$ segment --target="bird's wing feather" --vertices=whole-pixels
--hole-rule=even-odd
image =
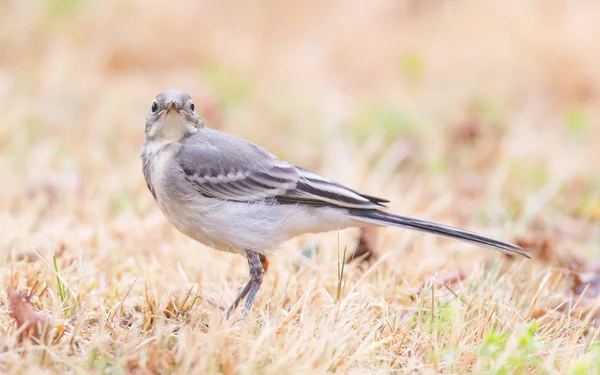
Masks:
[[[238,137],[204,128],[186,140],[177,155],[179,163],[187,180],[193,183],[196,190],[201,194],[208,197],[226,200],[250,202],[254,201],[269,200],[293,204],[299,203],[350,208],[380,208],[386,200],[361,194],[307,170],[297,167],[277,158],[263,149]]]

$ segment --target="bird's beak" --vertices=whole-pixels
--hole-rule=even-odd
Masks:
[[[174,102],[170,102],[167,109],[167,113],[168,113],[172,110],[176,110],[178,113],[178,109],[179,109],[176,103]]]
[[[167,107],[166,114],[171,114],[185,116],[186,114],[187,113],[183,110],[181,108],[178,103],[174,102],[170,102]]]

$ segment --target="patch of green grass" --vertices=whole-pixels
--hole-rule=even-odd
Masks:
[[[413,86],[417,85],[422,79],[425,73],[425,64],[423,58],[419,54],[415,53],[411,53],[406,55],[401,58],[401,70],[408,83]]]
[[[61,300],[61,305],[63,313],[66,318],[70,317],[74,312],[74,307],[69,309],[69,301],[71,296],[70,291],[67,285],[63,281],[62,277],[61,277],[57,262],[56,254],[53,254],[53,265],[56,277],[57,284],[58,288],[59,296]]]
[[[506,109],[504,105],[497,100],[487,95],[480,95],[482,94],[474,96],[469,105],[469,113],[474,117],[485,125],[495,127],[500,125],[506,122]]]
[[[494,358],[500,355],[500,353],[506,349],[506,342],[509,336],[509,332],[499,332],[493,331],[487,333],[484,337],[483,344],[479,350],[479,354],[483,357]]]
[[[366,105],[359,111],[353,125],[355,137],[360,141],[364,141],[374,134],[378,133],[383,134],[386,138],[391,139],[395,138],[403,134],[415,133],[419,126],[419,123],[416,117],[405,110],[398,108],[377,104],[373,105]]]
[[[24,131],[26,135],[26,141],[28,146],[34,145],[38,141],[40,133],[41,125],[41,120],[36,114],[31,114],[25,119],[24,124]]]
[[[536,338],[536,332],[539,326],[538,321],[534,321],[513,332],[506,331],[504,332],[492,331],[485,334],[482,345],[479,350],[479,354],[483,359],[488,361],[487,366],[482,373],[487,374],[505,374],[526,373],[538,367],[542,359],[538,354],[545,344]]]
[[[582,109],[577,107],[573,107],[566,110],[563,115],[563,122],[565,127],[570,134],[578,135],[579,134],[585,133],[589,126],[589,119],[587,113]]]
[[[111,210],[114,215],[117,215],[125,210],[132,205],[132,200],[130,195],[126,193],[122,193],[112,198],[110,204]]]
[[[589,349],[582,358],[578,358],[573,361],[570,365],[566,373],[572,375],[579,375],[596,374],[600,373],[600,343],[596,342],[590,346]]]
[[[251,82],[249,78],[245,76],[242,72],[229,69],[220,64],[214,63],[207,63],[202,66],[201,75],[210,87],[212,92],[216,94],[221,105],[225,109],[231,109],[240,106],[248,100],[251,92]]]
[[[533,191],[539,190],[548,184],[549,178],[548,171],[546,165],[539,163],[530,163],[516,162],[517,161],[510,163],[510,171],[509,169],[510,176],[506,179],[513,184],[517,184],[523,188],[527,188]]]
[[[427,167],[426,171],[432,178],[441,177],[447,177],[447,172],[451,166],[449,158],[445,154],[437,152],[429,157],[428,158]]]
[[[59,270],[58,268],[56,255],[54,253],[53,258],[53,263],[54,269],[56,273],[56,279],[58,287],[59,293],[59,294],[63,308],[64,309],[66,305],[67,294],[67,290],[63,287],[63,284],[61,279]]]
[[[70,14],[76,10],[84,2],[81,0],[51,0],[46,2],[47,11],[51,18],[62,17]]]
[[[336,295],[336,300],[339,304],[341,297],[341,293],[345,284],[344,273],[346,261],[347,250],[347,246],[345,246],[341,261],[340,260],[338,256],[338,279]]]

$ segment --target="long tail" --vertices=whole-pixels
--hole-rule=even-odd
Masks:
[[[379,210],[351,209],[349,211],[350,215],[357,220],[373,224],[401,227],[433,234],[437,235],[461,240],[475,244],[489,247],[510,254],[517,254],[531,259],[529,251],[519,246],[489,238],[475,233],[443,225],[417,219],[390,214]]]

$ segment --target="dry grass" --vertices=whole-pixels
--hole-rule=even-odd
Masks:
[[[35,308],[52,316],[53,333],[43,344],[23,340],[9,312],[8,295],[2,294],[0,367],[7,373],[97,373],[353,373],[397,371],[419,373],[590,373],[600,371],[597,267],[589,264],[600,256],[600,96],[599,3],[591,1],[377,1],[336,4],[313,1],[282,2],[186,1],[182,2],[53,0],[0,2],[0,237],[2,286],[29,292]],[[166,88],[179,88],[192,94],[210,126],[246,137],[285,158],[367,192],[392,199],[392,211],[457,225],[528,245],[537,250],[538,258],[527,262],[458,243],[396,230],[378,232],[375,260],[348,263],[341,278],[337,267],[344,250],[355,248],[356,231],[298,238],[284,245],[274,257],[253,311],[246,319],[221,321],[222,307],[230,303],[248,275],[245,259],[202,247],[170,228],[144,185],[138,153],[143,139],[143,119],[154,95]]]

